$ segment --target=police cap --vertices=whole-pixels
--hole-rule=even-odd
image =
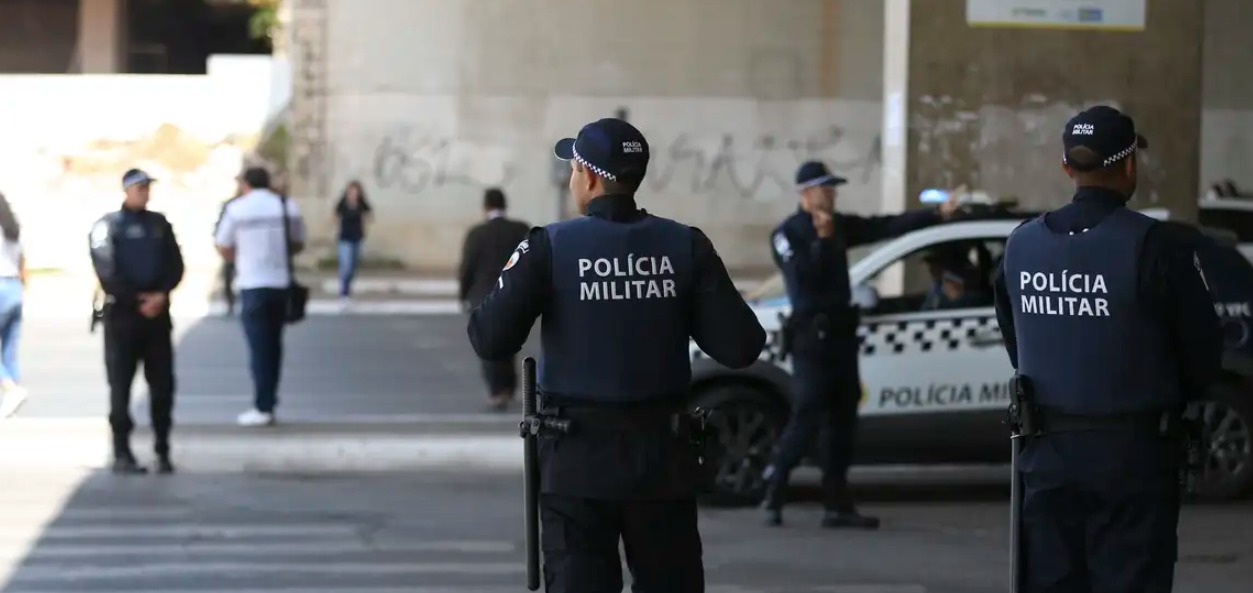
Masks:
[[[796,174],[795,181],[798,191],[809,187],[820,186],[833,187],[841,185],[847,182],[845,178],[832,174],[824,163],[816,161],[810,161],[802,164]]]
[[[1063,162],[1073,170],[1084,172],[1110,167],[1131,156],[1139,149],[1148,148],[1147,139],[1137,133],[1133,119],[1114,108],[1107,106],[1095,106],[1078,114],[1068,121],[1063,132],[1063,143],[1064,147]]]
[[[125,172],[122,179],[122,185],[123,189],[127,189],[133,186],[139,185],[150,184],[156,180],[140,169],[132,168]]]
[[[589,169],[599,177],[613,181],[642,180],[646,171],[649,159],[649,146],[642,133],[628,122],[614,118],[605,118],[585,125],[575,137],[559,140],[554,147],[554,154],[561,160],[578,162]]]

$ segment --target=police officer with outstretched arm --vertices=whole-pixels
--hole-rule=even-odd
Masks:
[[[1137,153],[1148,146],[1130,118],[1111,107],[1097,106],[1079,113],[1065,125],[1063,169],[1077,187],[1072,203],[1023,223],[1010,237],[994,283],[997,317],[1021,392],[1036,428],[1025,437],[1017,463],[1021,484],[1022,592],[1164,593],[1172,589],[1180,505],[1181,415],[1187,403],[1203,396],[1221,368],[1222,335],[1197,251],[1199,232],[1193,227],[1156,221],[1125,206],[1137,188]]]
[[[546,589],[549,593],[597,593],[622,590],[619,545],[623,542],[636,593],[703,592],[704,580],[695,496],[700,471],[686,411],[690,379],[689,336],[716,361],[733,368],[745,368],[760,356],[766,334],[734,286],[710,240],[698,229],[638,209],[634,196],[644,178],[649,158],[648,142],[634,126],[619,119],[603,119],[585,126],[575,138],[557,142],[555,154],[571,163],[570,191],[582,216],[531,230],[505,265],[495,290],[472,312],[467,333],[478,356],[491,360],[511,356],[521,349],[536,318],[541,318],[542,357],[538,379],[545,411],[571,421],[570,434],[540,441],[540,513]]]
[[[152,178],[141,170],[131,169],[122,177],[125,196],[121,209],[108,213],[94,225],[90,235],[90,252],[95,272],[105,296],[102,314],[106,370],[111,394],[109,419],[113,438],[113,472],[124,474],[146,473],[146,468],[138,463],[130,448],[129,438],[134,425],[129,410],[132,384],[138,366],[142,362],[147,385],[158,472],[173,473],[169,444],[175,383],[169,295],[180,283],[184,274],[184,262],[172,226],[164,216],[147,209]]]
[[[792,360],[794,393],[791,418],[778,442],[773,461],[764,471],[767,489],[764,505],[767,525],[780,526],[789,475],[806,454],[824,424],[828,431],[823,465],[824,527],[878,528],[879,519],[858,514],[848,488],[847,475],[852,458],[861,387],[858,369],[858,312],[851,302],[847,249],[888,239],[947,219],[957,208],[956,194],[941,206],[897,215],[865,217],[834,212],[837,187],[847,182],[819,162],[806,162],[798,169],[795,180],[800,199],[798,210],[775,229],[771,237],[774,261],[782,273],[793,311],[784,328]]]

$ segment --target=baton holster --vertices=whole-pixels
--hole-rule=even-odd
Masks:
[[[1007,424],[1009,425],[1012,437],[1023,437],[1030,438],[1042,435],[1040,424],[1040,409],[1035,399],[1035,395],[1030,378],[1020,374],[1014,374],[1009,383],[1010,404],[1007,413]]]

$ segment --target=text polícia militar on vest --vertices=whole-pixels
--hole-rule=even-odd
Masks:
[[[1078,316],[1093,316],[1106,317],[1110,316],[1107,298],[1091,296],[1097,294],[1108,294],[1105,280],[1101,274],[1070,273],[1067,269],[1059,273],[1032,272],[1026,271],[1020,272],[1020,289],[1022,293],[1022,312],[1043,315]]]
[[[624,258],[619,257],[590,259],[581,257],[577,261],[580,284],[580,300],[615,300],[673,298],[677,297],[674,268],[668,256],[636,256],[631,254]]]

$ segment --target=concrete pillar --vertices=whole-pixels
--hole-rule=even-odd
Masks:
[[[929,187],[951,187],[962,184],[987,190],[996,196],[1017,198],[1023,207],[1037,209],[1060,206],[1073,194],[1070,182],[1060,170],[1061,133],[1064,122],[1077,111],[1096,103],[1112,104],[1129,113],[1150,141],[1150,150],[1142,154],[1140,188],[1133,205],[1167,207],[1175,218],[1195,219],[1199,178],[1202,89],[1201,65],[1205,2],[1190,0],[1148,0],[1144,30],[1080,30],[1062,27],[971,26],[967,21],[967,0],[887,0],[887,25],[885,33],[884,204],[916,204],[919,191]],[[902,139],[900,123],[907,122],[907,138]],[[904,183],[893,177],[903,165]]]
[[[126,71],[126,57],[127,35],[124,0],[80,0],[78,44],[80,71],[87,74],[108,74]]]

